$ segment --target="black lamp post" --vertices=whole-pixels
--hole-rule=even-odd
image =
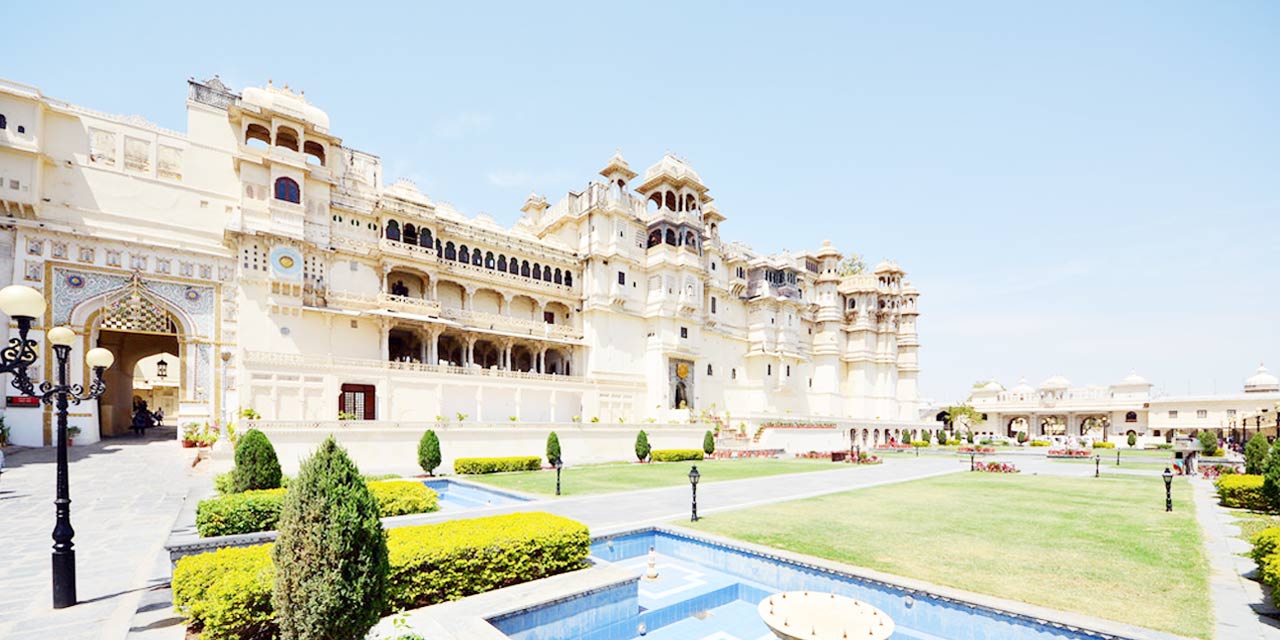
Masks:
[[[700,474],[695,465],[693,465],[688,475],[692,491],[692,501],[691,522],[695,522],[699,519],[697,513],[697,495],[696,490],[700,478]]]
[[[74,530],[70,521],[70,508],[67,449],[68,405],[96,398],[106,391],[102,373],[115,361],[112,353],[103,347],[88,350],[86,361],[93,373],[88,391],[80,384],[71,384],[68,357],[77,335],[70,328],[58,327],[48,330],[44,338],[52,345],[56,359],[55,382],[46,381],[37,384],[30,379],[27,368],[38,360],[35,341],[27,337],[35,318],[44,314],[47,305],[41,293],[26,286],[12,285],[0,290],[0,310],[18,322],[19,337],[9,339],[9,346],[0,350],[0,373],[13,373],[13,386],[25,396],[39,398],[56,409],[56,485],[54,542],[52,556],[52,581],[53,607],[58,609],[76,605],[75,555],[73,545]]]
[[[975,452],[970,451],[971,462],[971,466],[970,470],[971,472],[975,470],[976,469],[975,462]]]
[[[1120,466],[1120,462],[1121,454],[1119,449],[1117,449],[1116,452],[1116,466]]]
[[[562,459],[558,458],[554,461],[554,465],[556,472],[556,489],[555,496],[561,496],[561,473],[563,466]]]
[[[916,444],[914,445],[915,449],[915,456],[918,457],[919,457],[919,448],[920,448],[918,444]]]
[[[1095,456],[1095,478],[1100,477],[1100,454]]]
[[[1173,474],[1167,466],[1162,475],[1165,484],[1166,492],[1166,512],[1172,512],[1171,486],[1173,477]]]

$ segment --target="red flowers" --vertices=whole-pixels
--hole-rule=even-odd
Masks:
[[[974,464],[974,471],[993,473],[1019,473],[1020,471],[1016,466],[1010,463],[992,462],[979,462]]]
[[[1080,449],[1050,449],[1047,453],[1047,457],[1088,458],[1095,454],[1090,450]]]

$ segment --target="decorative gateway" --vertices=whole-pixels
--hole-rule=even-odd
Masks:
[[[168,334],[177,334],[177,326],[172,317],[151,299],[150,294],[146,291],[139,274],[135,273],[131,278],[127,290],[104,307],[100,328],[123,331]]]

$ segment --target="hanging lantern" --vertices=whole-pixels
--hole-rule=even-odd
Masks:
[[[157,377],[164,380],[167,376],[168,363],[162,359],[156,363],[156,373]]]

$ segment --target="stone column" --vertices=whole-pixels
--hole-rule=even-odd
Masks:
[[[473,336],[467,336],[466,341],[465,366],[470,366],[474,361],[474,345],[477,339]]]
[[[380,333],[380,356],[382,361],[386,362],[390,360],[389,355],[389,329],[385,322],[379,322],[378,326]]]

